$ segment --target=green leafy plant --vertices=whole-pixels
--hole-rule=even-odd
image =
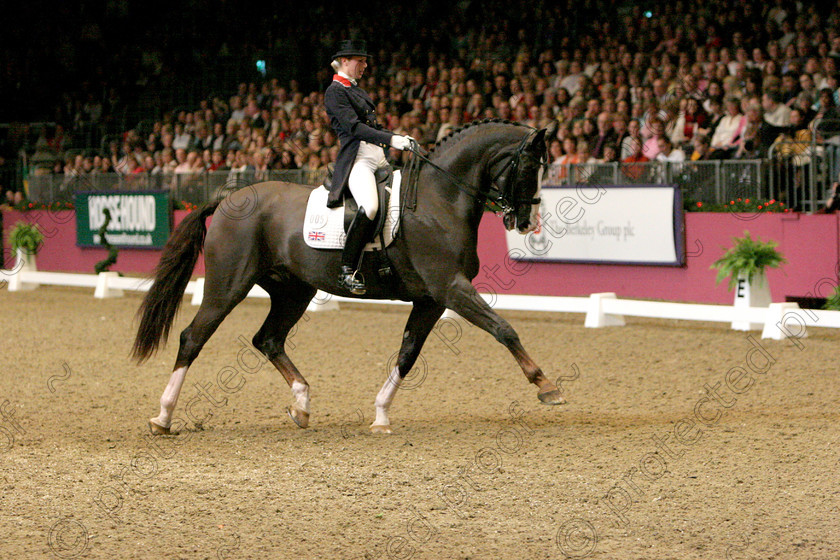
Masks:
[[[832,295],[827,299],[823,309],[830,310],[836,310],[840,311],[840,286],[836,286],[834,291]]]
[[[38,251],[44,239],[43,235],[36,224],[19,221],[15,225],[10,234],[10,244],[13,251],[17,252],[18,248],[28,255],[35,255]]]
[[[725,252],[723,256],[714,262],[710,268],[719,270],[715,281],[719,283],[725,278],[729,276],[728,289],[732,290],[736,285],[739,276],[745,276],[750,283],[756,275],[761,274],[769,267],[776,268],[787,261],[776,249],[778,243],[774,241],[764,242],[759,238],[752,239],[749,232],[745,230],[743,238],[733,238],[734,246]]]

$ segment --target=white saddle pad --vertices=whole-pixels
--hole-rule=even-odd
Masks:
[[[303,237],[308,246],[319,249],[340,249],[344,247],[346,235],[344,231],[344,206],[330,209],[326,207],[329,192],[323,185],[313,190],[310,195],[307,206],[303,230]],[[399,228],[399,199],[401,176],[400,171],[393,171],[393,183],[390,192],[386,218],[383,228],[384,243],[387,248],[393,241]],[[378,237],[374,241],[366,245],[365,250],[381,249],[381,244]]]

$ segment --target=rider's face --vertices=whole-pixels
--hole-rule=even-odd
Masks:
[[[362,76],[367,66],[367,61],[366,57],[354,56],[346,59],[343,68],[348,75],[355,80],[359,80]]]

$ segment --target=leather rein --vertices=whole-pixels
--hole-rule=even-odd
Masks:
[[[502,212],[506,215],[515,211],[519,205],[527,203],[532,205],[541,203],[540,197],[515,198],[513,182],[516,176],[524,152],[529,140],[536,131],[525,136],[516,149],[513,155],[502,168],[491,180],[492,187],[487,192],[483,192],[477,187],[469,184],[457,177],[449,171],[432,162],[428,156],[430,152],[424,150],[413,138],[408,151],[423,162],[428,164],[444,175],[450,180],[463,192],[477,200],[483,200],[486,208],[494,212]],[[498,187],[498,181],[507,170],[510,169],[503,187]],[[413,165],[414,160],[408,164],[411,171],[419,173],[419,165]],[[548,162],[541,158],[539,163],[543,167],[547,167]]]

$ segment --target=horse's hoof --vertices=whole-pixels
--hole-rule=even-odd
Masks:
[[[380,425],[374,424],[370,426],[371,433],[376,434],[391,434],[392,432],[390,425]]]
[[[155,422],[155,419],[150,419],[148,423],[152,435],[158,436],[159,435],[173,435],[169,427],[165,427]]]
[[[538,393],[539,400],[544,404],[551,405],[556,405],[565,404],[566,401],[558,389],[552,389],[547,391]]]
[[[287,407],[287,412],[292,421],[300,428],[307,428],[309,423],[309,413],[301,410],[295,407]]]

